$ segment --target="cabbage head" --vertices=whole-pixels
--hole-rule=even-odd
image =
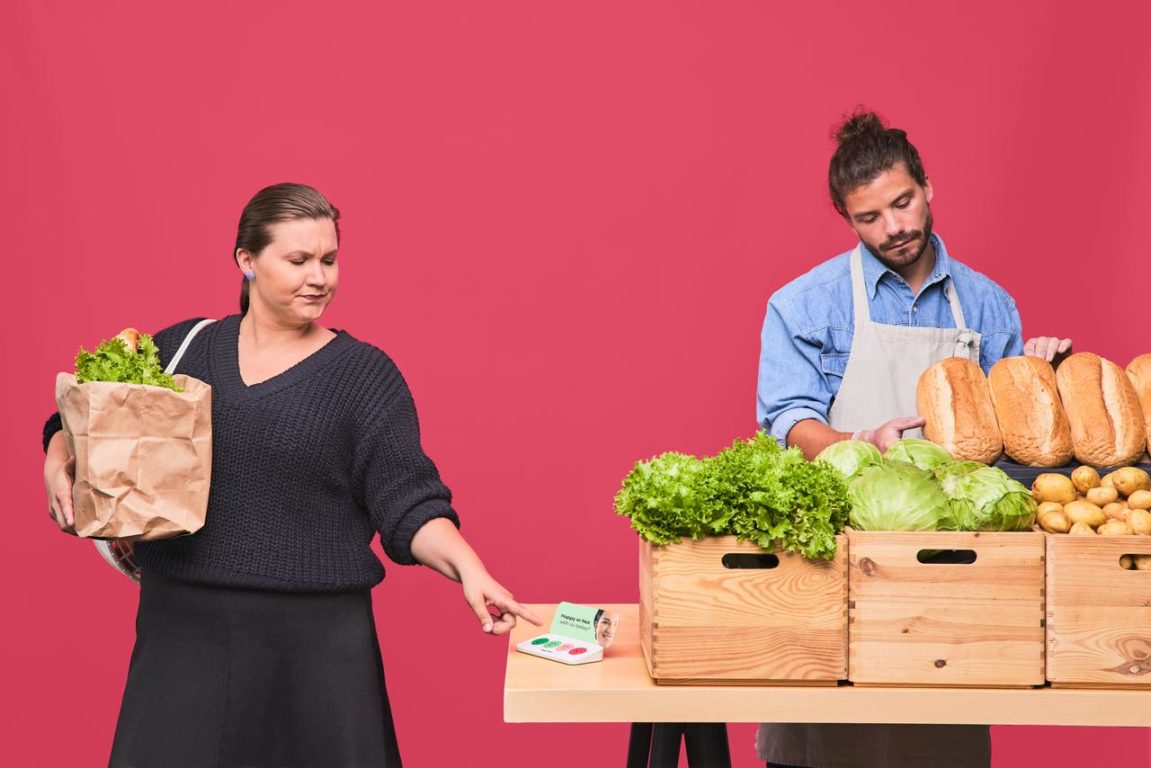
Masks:
[[[849,484],[848,491],[852,506],[849,518],[851,524],[856,530],[885,531],[920,531],[937,530],[941,522],[950,518],[951,510],[948,501],[932,474],[909,463],[898,461],[888,461],[881,465],[867,467]]]
[[[973,471],[988,466],[981,462],[968,460],[957,460],[938,466],[933,470],[933,474],[944,493],[949,498],[949,505],[951,512],[946,518],[942,518],[939,525],[939,530],[950,531],[967,530],[957,515],[964,513],[964,508],[950,502],[953,493],[961,495],[960,486],[960,478]]]
[[[988,466],[981,462],[968,460],[956,460],[936,467],[932,472],[946,494],[951,489],[957,487],[958,479],[972,471]]]
[[[921,469],[931,471],[939,466],[953,461],[953,458],[947,450],[938,445],[927,440],[914,438],[904,438],[890,445],[884,455],[885,460],[890,460],[906,462],[912,464]]]
[[[971,531],[1025,531],[1030,529],[1035,521],[1037,505],[1027,488],[1009,477],[1001,470],[995,467],[980,465],[973,470],[946,475],[940,478],[941,487],[945,495],[949,498],[956,529]]]
[[[846,440],[833,443],[826,447],[815,457],[816,461],[822,460],[827,462],[837,469],[849,483],[866,467],[878,465],[883,462],[883,458],[878,449],[871,442],[856,440]]]

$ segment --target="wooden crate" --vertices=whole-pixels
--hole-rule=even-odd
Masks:
[[[990,533],[928,532],[849,532],[849,678],[854,684],[873,685],[1030,687],[1044,684],[1044,534],[1036,532]],[[945,553],[973,551],[974,563],[938,562],[948,559]]]
[[[731,556],[773,556],[756,546],[727,535],[663,546],[640,542],[640,639],[649,674],[658,684],[737,683],[833,684],[846,677],[847,611],[846,536],[837,536],[838,555],[832,561],[814,562],[795,554],[776,552],[774,568],[730,568]]]
[[[1047,538],[1047,678],[1054,687],[1077,687],[1138,688],[1151,686],[1151,571],[1124,570],[1118,562],[1123,554],[1151,554],[1151,537],[1141,536],[1090,537],[1049,534]]]

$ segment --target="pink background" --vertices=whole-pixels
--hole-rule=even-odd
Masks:
[[[605,2],[233,3],[48,3],[8,0],[0,30],[0,93],[4,107],[0,199],[9,318],[0,331],[9,527],[3,598],[0,765],[104,765],[132,644],[135,589],[100,562],[89,544],[60,535],[46,516],[39,428],[52,408],[52,382],[77,351],[130,325],[152,331],[189,316],[233,313],[240,279],[229,255],[240,208],[260,186],[288,179],[313,183],[345,213],[341,294],[326,320],[392,353],[415,391],[427,447],[455,492],[465,531],[495,574],[526,601],[629,602],[637,600],[635,537],[612,509],[612,496],[635,461],[669,449],[709,453],[752,431],[759,328],[768,295],[793,276],[854,244],[825,195],[830,129],[840,115],[862,101],[911,133],[935,187],[936,226],[955,256],[999,281],[1017,298],[1026,334],[1061,334],[1122,364],[1151,347],[1144,330],[1149,277],[1144,218],[1151,205],[1151,60],[1144,37],[1151,17],[1147,3],[976,2],[943,4]],[[410,765],[497,765],[622,763],[628,732],[624,725],[506,725],[500,709],[505,642],[480,635],[455,586],[424,569],[391,567],[375,601],[401,745]],[[1151,745],[1144,730],[994,729],[995,765],[1148,764]],[[734,765],[753,765],[751,725],[730,727]]]

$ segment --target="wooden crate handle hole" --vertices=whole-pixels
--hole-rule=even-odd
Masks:
[[[916,558],[919,563],[932,565],[936,564],[959,565],[974,564],[977,558],[977,554],[974,550],[966,549],[920,549],[917,554]]]
[[[769,553],[758,554],[748,553],[728,553],[722,556],[721,562],[724,568],[731,569],[771,569],[779,566],[779,557]]]

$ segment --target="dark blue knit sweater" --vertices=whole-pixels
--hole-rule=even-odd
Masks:
[[[460,524],[450,504],[451,495],[421,447],[417,417],[411,395],[397,367],[384,352],[341,331],[325,347],[276,377],[248,387],[240,377],[237,349],[240,316],[230,316],[200,330],[179,364],[177,371],[212,385],[213,451],[211,485],[206,523],[196,534],[175,539],[135,544],[141,570],[191,582],[293,592],[334,592],[369,588],[383,580],[384,568],[368,545],[378,531],[385,551],[396,563],[412,564],[411,540],[422,524],[441,516]],[[196,320],[185,321],[155,334],[165,367]],[[60,427],[58,414],[44,426],[45,444]]]

